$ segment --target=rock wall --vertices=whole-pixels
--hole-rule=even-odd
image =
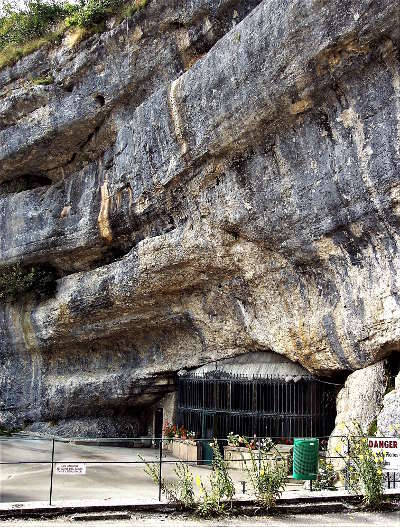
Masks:
[[[329,440],[328,449],[329,454],[332,458],[332,462],[338,471],[345,466],[344,459],[338,457],[338,454],[345,455],[347,450],[347,444],[345,437],[350,434],[359,435],[361,432],[368,435],[375,435],[377,431],[376,426],[377,417],[383,406],[384,397],[387,384],[386,364],[384,360],[357,371],[349,375],[343,387],[339,392],[337,398],[337,414],[334,429]]]
[[[377,427],[378,435],[386,437],[400,437],[400,372],[396,377],[395,382],[395,386],[386,393],[384,398],[382,407],[377,417]]]
[[[284,355],[314,373],[328,375],[366,367],[399,350],[400,324],[399,222],[400,218],[400,132],[399,3],[392,0],[353,0],[175,1],[167,8],[155,0],[132,18],[73,48],[42,49],[0,73],[0,263],[51,263],[60,274],[55,295],[41,300],[32,295],[0,306],[0,419],[4,424],[75,433],[104,433],[108,426],[124,434],[148,427],[140,412],[172,389],[176,371],[250,351],[273,351]],[[29,79],[51,74],[55,82],[49,86],[33,86]]]

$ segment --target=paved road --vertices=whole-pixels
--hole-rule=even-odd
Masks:
[[[82,521],[81,525],[88,527],[131,527],[135,526],[146,527],[160,526],[167,527],[198,527],[202,526],[223,527],[281,527],[285,526],[308,527],[358,527],[362,526],[375,527],[400,527],[400,512],[382,514],[368,513],[362,513],[318,515],[302,515],[277,517],[245,517],[226,519],[216,519],[205,521],[196,521],[186,516],[166,515],[136,514],[128,520],[119,520],[110,516],[105,520]],[[80,523],[71,517],[45,521],[31,520],[32,521],[10,520],[6,522],[0,522],[0,526],[6,523],[10,527],[34,527],[38,526],[51,527],[71,527]]]

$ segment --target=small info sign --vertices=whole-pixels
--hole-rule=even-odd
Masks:
[[[56,474],[69,475],[81,475],[86,474],[86,464],[84,463],[56,463]]]
[[[390,472],[393,471],[393,472],[400,471],[400,440],[392,438],[376,438],[372,437],[368,439],[368,445],[372,451],[378,455],[383,453],[384,461],[384,465],[383,470]]]

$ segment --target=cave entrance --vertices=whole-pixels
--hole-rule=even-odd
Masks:
[[[266,436],[282,440],[295,437],[326,437],[332,432],[335,422],[338,385],[325,382],[312,376],[300,366],[274,354],[254,353],[244,359],[237,358],[204,367],[189,373],[186,372],[178,376],[178,392],[177,423],[187,429],[195,432],[197,437],[210,438],[214,437],[223,438],[231,432],[247,436]],[[262,363],[261,358],[268,359]]]

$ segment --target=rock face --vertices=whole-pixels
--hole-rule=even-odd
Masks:
[[[383,400],[383,407],[378,416],[377,417],[377,425],[378,435],[389,437],[400,437],[400,372],[396,378],[395,386],[393,390],[389,391],[385,396]]]
[[[342,389],[339,393],[337,399],[337,414],[335,426],[332,436],[336,436],[345,435],[348,430],[354,432],[353,422],[357,422],[360,425],[363,432],[367,433],[382,408],[386,386],[386,379],[385,362],[381,361],[376,364],[355,372],[349,375]]]
[[[329,440],[329,455],[337,458],[333,462],[338,470],[344,467],[344,461],[338,457],[338,452],[344,455],[346,451],[346,441],[341,439],[350,432],[358,435],[358,426],[359,424],[363,433],[371,436],[376,435],[382,437],[400,437],[400,372],[393,380],[393,371],[399,371],[398,358],[392,356],[391,360],[381,361],[373,365],[357,371],[349,375],[343,387],[339,392],[337,398],[337,415],[334,429]],[[392,383],[394,379],[394,387]]]
[[[384,396],[387,383],[386,366],[384,360],[355,372],[349,375],[343,387],[338,394],[337,399],[337,414],[334,429],[329,440],[329,455],[338,459],[333,459],[334,464],[338,470],[344,466],[343,459],[337,458],[338,453],[345,454],[346,450],[346,442],[343,438],[350,433],[357,435],[361,432],[368,434],[375,435],[374,426],[374,422],[376,424],[377,417],[383,406]]]
[[[1,422],[48,429],[49,423],[81,432],[107,420],[117,433],[121,422],[139,433],[148,426],[140,413],[172,388],[176,371],[252,351],[275,351],[315,373],[347,372],[369,366],[400,349],[400,258],[398,249],[400,218],[400,133],[399,2],[352,0],[177,1],[167,9],[155,0],[131,19],[73,48],[43,49],[0,72],[0,264],[50,262],[60,273],[55,296],[38,300],[33,295],[0,307]],[[32,86],[28,79],[51,74],[55,82],[49,86]]]

